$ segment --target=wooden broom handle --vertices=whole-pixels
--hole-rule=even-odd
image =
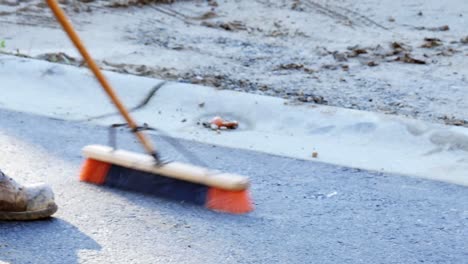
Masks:
[[[46,0],[53,13],[73,43],[80,53],[99,82],[128,124],[147,152],[155,158],[157,162],[159,162],[159,158],[155,149],[151,143],[143,133],[137,130],[138,127],[136,123],[129,114],[127,110],[120,100],[99,68],[88,52],[66,15],[55,0]]]

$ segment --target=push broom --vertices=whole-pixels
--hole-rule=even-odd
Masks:
[[[99,185],[103,185],[152,194],[163,197],[204,206],[212,210],[239,214],[250,212],[253,208],[248,191],[249,179],[243,176],[215,171],[200,167],[177,162],[161,163],[158,153],[145,134],[141,131],[120,100],[99,68],[86,49],[64,12],[55,0],[46,0],[53,13],[80,53],[102,87],[114,104],[148,154],[141,154],[99,145],[90,145],[83,148],[83,154],[87,158],[81,171],[80,180]]]

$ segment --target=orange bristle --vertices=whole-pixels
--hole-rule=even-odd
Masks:
[[[111,166],[110,164],[100,161],[92,159],[86,159],[86,160],[82,168],[80,176],[80,180],[100,185],[104,183],[108,172]]]
[[[208,192],[207,197],[206,207],[213,210],[218,211],[226,212],[236,214],[242,214],[247,213],[253,210],[253,207],[248,190],[238,191],[232,191],[215,188],[209,188]]]

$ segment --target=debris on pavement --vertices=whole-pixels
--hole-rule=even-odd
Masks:
[[[468,120],[460,119],[452,116],[448,116],[446,115],[442,117],[439,118],[444,121],[443,122],[447,125],[459,126],[468,127]]]
[[[230,130],[238,128],[239,122],[234,120],[233,121],[227,120],[224,119],[219,116],[216,116],[213,118],[208,122],[202,122],[203,126],[209,128],[213,130],[226,130],[230,129]]]
[[[368,52],[365,48],[361,48],[358,46],[353,46],[355,47],[351,47],[347,48],[351,51],[351,54],[348,54],[348,57],[351,58],[356,57],[362,54],[367,54]]]
[[[281,64],[273,70],[279,71],[277,70],[299,70],[310,74],[315,72],[315,70],[305,66],[304,64],[298,63],[284,63],[286,64]]]
[[[108,6],[111,7],[126,7],[134,5],[146,5],[154,3],[165,3],[167,4],[174,3],[175,0],[111,0]],[[90,2],[92,1],[87,1]]]
[[[198,20],[204,20],[213,18],[218,17],[218,14],[217,13],[212,11],[207,11],[209,12],[206,12],[200,16],[193,19]]]
[[[399,42],[393,42],[392,41],[391,46],[394,51],[395,52],[399,53],[400,52],[410,50],[410,49],[406,44]]]
[[[45,60],[50,62],[66,64],[68,65],[81,66],[84,62],[80,59],[75,58],[63,52],[57,52],[55,53],[47,53],[36,56],[37,59],[40,59]]]
[[[437,31],[449,31],[450,29],[451,28],[447,25],[442,25],[444,26],[434,27],[425,27],[423,26],[419,27],[415,27],[416,30],[420,30]]]
[[[399,56],[395,61],[400,61],[405,63],[416,64],[426,64],[426,61],[421,60],[413,58],[409,53],[405,53],[403,56]]]
[[[283,64],[279,65],[278,69],[283,69],[285,70],[294,69],[296,70],[305,68],[303,64],[291,63],[287,63],[289,64]]]
[[[208,5],[214,7],[218,7],[219,5],[216,0],[208,0],[207,3],[208,1]]]
[[[465,37],[460,40],[460,42],[463,44],[468,44],[468,36]]]
[[[437,47],[442,45],[442,41],[440,39],[436,38],[426,38],[424,39],[425,43],[420,47],[425,48],[432,48]]]
[[[204,26],[212,28],[219,28],[223,29],[227,31],[236,31],[247,30],[247,28],[245,24],[241,21],[234,20],[236,21],[226,22],[211,22],[205,21],[200,24],[203,26]]]

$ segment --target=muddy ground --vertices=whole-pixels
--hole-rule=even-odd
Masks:
[[[133,0],[127,1],[70,0],[60,1],[95,57],[103,68],[126,73],[201,84],[241,91],[282,97],[305,103],[315,103],[408,116],[429,121],[468,127],[468,89],[467,85],[468,67],[468,3],[463,0],[438,1],[434,0],[405,1],[401,0],[364,1],[338,0],[291,0],[187,1],[167,1]],[[5,40],[1,52],[83,66],[80,58],[73,49],[44,3],[39,0],[0,0],[0,39]]]

